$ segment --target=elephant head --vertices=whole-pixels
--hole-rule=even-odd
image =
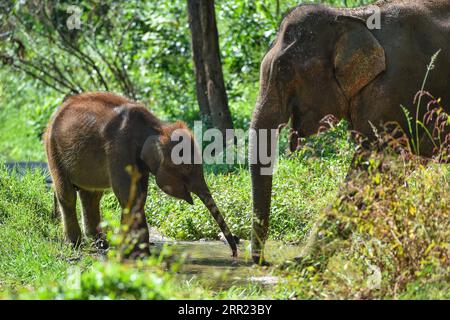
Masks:
[[[257,264],[264,261],[263,252],[268,230],[272,183],[272,174],[262,174],[262,170],[266,165],[261,162],[260,151],[271,145],[270,141],[276,138],[276,131],[269,131],[263,136],[258,133],[263,129],[276,129],[292,120],[292,126],[299,136],[307,136],[317,132],[322,118],[331,114],[338,118],[348,118],[349,110],[349,101],[363,88],[375,79],[385,68],[385,52],[362,19],[342,15],[342,11],[318,5],[302,5],[290,12],[281,23],[276,40],[263,59],[260,71],[260,91],[251,122],[251,129],[255,134],[250,136],[250,167],[252,182],[253,210],[252,243],[252,257]]]
[[[200,160],[200,151],[191,132],[186,127],[183,122],[163,126],[159,135],[152,135],[147,138],[142,148],[141,154],[141,158],[155,176],[156,182],[159,188],[167,194],[176,198],[184,200],[193,205],[191,193],[196,194],[208,209],[216,221],[232,249],[233,257],[237,257],[237,248],[235,239],[225,222],[211,194],[204,177],[202,165]],[[181,142],[184,147],[184,149],[179,147]],[[179,138],[182,141],[177,142]]]

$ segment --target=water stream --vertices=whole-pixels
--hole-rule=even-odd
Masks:
[[[244,286],[250,284],[260,285],[265,287],[276,284],[281,280],[277,277],[272,275],[270,268],[262,268],[253,264],[250,253],[250,241],[241,240],[238,246],[239,250],[239,255],[237,259],[232,259],[230,249],[228,245],[221,241],[175,241],[159,237],[155,238],[152,237],[154,230],[151,234],[151,240],[157,247],[162,248],[163,245],[168,245],[175,255],[186,257],[179,271],[179,276],[183,279],[188,281],[192,279],[198,281],[213,290],[225,290],[233,286]],[[287,260],[295,258],[301,253],[301,246],[291,245],[286,245],[281,242],[275,241],[268,241],[266,245],[266,256],[267,260],[274,264],[281,263]]]

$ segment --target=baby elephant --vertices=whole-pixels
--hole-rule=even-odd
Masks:
[[[153,174],[159,187],[166,193],[174,197],[193,203],[191,193],[196,194],[210,211],[226,238],[232,250],[233,257],[237,256],[237,248],[235,240],[218,209],[212,197],[204,178],[202,165],[192,159],[201,155],[190,130],[181,122],[170,124],[163,123],[143,106],[120,96],[105,92],[85,93],[67,98],[50,122],[45,135],[45,145],[50,172],[53,179],[56,197],[62,216],[66,237],[75,245],[81,241],[81,231],[77,220],[76,209],[77,191],[81,201],[84,227],[86,236],[101,237],[99,203],[105,189],[111,188],[123,209],[133,207],[132,214],[142,213],[137,226],[144,232],[140,239],[140,248],[145,248],[143,253],[148,253],[148,229],[143,208],[147,194],[149,173]],[[171,138],[173,134],[190,140],[190,161],[178,162],[174,163],[171,154],[178,142]],[[126,168],[131,166],[137,169],[140,179],[132,186],[132,177]],[[122,224],[126,223],[125,213],[122,213]],[[182,159],[186,159],[186,154],[181,154]],[[137,205],[139,210],[134,210]]]

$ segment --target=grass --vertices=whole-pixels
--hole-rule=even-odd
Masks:
[[[64,243],[60,223],[51,219],[52,195],[46,188],[42,174],[30,172],[24,176],[8,173],[0,166],[0,291],[5,298],[80,299],[116,299],[121,298],[144,299],[193,298],[245,299],[250,298],[348,298],[449,299],[448,275],[450,270],[448,251],[449,227],[448,225],[450,165],[424,164],[415,159],[404,162],[388,155],[372,155],[369,161],[369,169],[360,173],[344,186],[340,184],[347,170],[353,149],[347,140],[344,123],[340,123],[326,133],[308,140],[305,148],[293,155],[282,157],[275,175],[270,238],[304,244],[304,255],[301,264],[288,263],[271,267],[268,271],[284,280],[271,293],[253,285],[234,286],[224,290],[216,290],[194,280],[180,282],[176,276],[177,269],[183,262],[166,251],[138,264],[119,264],[112,253],[107,260],[92,253],[87,248],[76,251]],[[218,229],[206,210],[197,200],[193,207],[171,199],[152,186],[149,195],[146,210],[150,223],[165,234],[177,239],[217,238]],[[250,182],[246,169],[240,169],[230,173],[207,173],[207,179],[214,195],[233,231],[243,238],[248,238],[250,221]],[[111,231],[118,227],[120,210],[113,195],[108,193],[102,202],[106,227]],[[371,287],[368,279],[375,281],[375,287]]]
[[[1,81],[0,86],[0,138],[2,142],[0,145],[0,160],[44,160],[44,155],[42,146],[39,140],[39,133],[34,124],[32,119],[37,119],[36,115],[38,111],[34,113],[33,108],[39,109],[45,102],[45,98],[35,93],[36,89],[33,83],[18,75],[2,70],[0,74]],[[18,96],[17,92],[22,92]]]
[[[52,197],[50,192],[46,190],[45,183],[41,174],[31,173],[19,178],[15,175],[10,176],[2,166],[0,172],[0,257],[0,289],[12,288],[37,284],[44,282],[48,279],[62,277],[70,266],[75,264],[84,265],[89,264],[90,258],[79,252],[74,251],[62,241],[61,226],[50,219]]]
[[[273,185],[273,194],[270,239],[300,243],[310,227],[314,216],[335,197],[339,182],[343,179],[349,166],[353,149],[347,139],[346,124],[342,122],[324,135],[312,138],[308,142],[307,147],[300,153],[290,156],[282,156],[275,175]],[[149,224],[157,228],[167,236],[175,239],[182,240],[216,239],[220,231],[215,221],[200,200],[196,198],[193,206],[170,197],[165,194],[151,180],[146,207]],[[247,168],[239,167],[232,172],[216,174],[209,168],[206,178],[215,199],[233,233],[244,239],[250,239],[251,223],[251,187],[250,176]],[[118,221],[119,206],[113,194],[108,194],[103,201],[103,209],[109,217]],[[322,152],[320,156],[311,151],[320,146]]]

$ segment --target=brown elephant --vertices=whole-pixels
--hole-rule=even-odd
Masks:
[[[435,52],[441,50],[426,84],[426,90],[450,105],[450,0],[423,0],[397,1],[378,1],[374,5],[351,9],[326,7],[322,5],[300,5],[288,13],[281,22],[276,39],[261,63],[260,76],[260,91],[251,122],[251,129],[256,132],[266,129],[276,129],[292,120],[292,126],[301,138],[316,133],[321,119],[328,115],[347,120],[351,129],[373,139],[373,128],[388,122],[396,122],[408,133],[407,121],[400,105],[407,106],[412,116],[417,114],[413,102],[414,96],[421,88],[427,66]],[[267,167],[257,155],[250,164],[252,183],[253,207],[252,256],[256,264],[264,261],[263,250],[268,231],[272,184],[272,174],[261,174],[261,169]],[[276,130],[258,138],[257,134],[250,137],[250,154],[258,155],[262,145],[276,140]],[[370,30],[366,22],[375,14],[374,6],[379,8],[382,28]],[[421,150],[430,150],[424,137],[421,141]],[[423,110],[418,117],[423,118]],[[426,136],[420,131],[420,136]]]
[[[85,93],[68,97],[48,125],[45,137],[45,144],[50,172],[53,180],[56,197],[61,211],[66,237],[74,244],[79,243],[82,237],[76,214],[77,191],[81,200],[85,233],[89,236],[97,237],[101,234],[99,202],[105,189],[112,188],[122,208],[130,207],[141,216],[138,220],[137,228],[144,230],[139,239],[143,253],[148,253],[148,230],[143,207],[147,193],[149,174],[154,174],[157,185],[168,195],[193,203],[191,193],[196,194],[210,211],[230,245],[234,256],[237,256],[237,247],[234,239],[212,197],[204,178],[202,165],[195,162],[175,164],[171,156],[173,148],[178,143],[171,138],[177,129],[178,136],[191,140],[191,160],[199,151],[192,134],[182,122],[170,124],[163,123],[144,107],[137,103],[111,93],[100,92],[96,93]],[[134,197],[130,195],[132,177],[125,169],[130,166],[136,168],[140,178],[135,186]],[[121,221],[124,223],[124,213]],[[136,210],[136,205],[141,207]]]

